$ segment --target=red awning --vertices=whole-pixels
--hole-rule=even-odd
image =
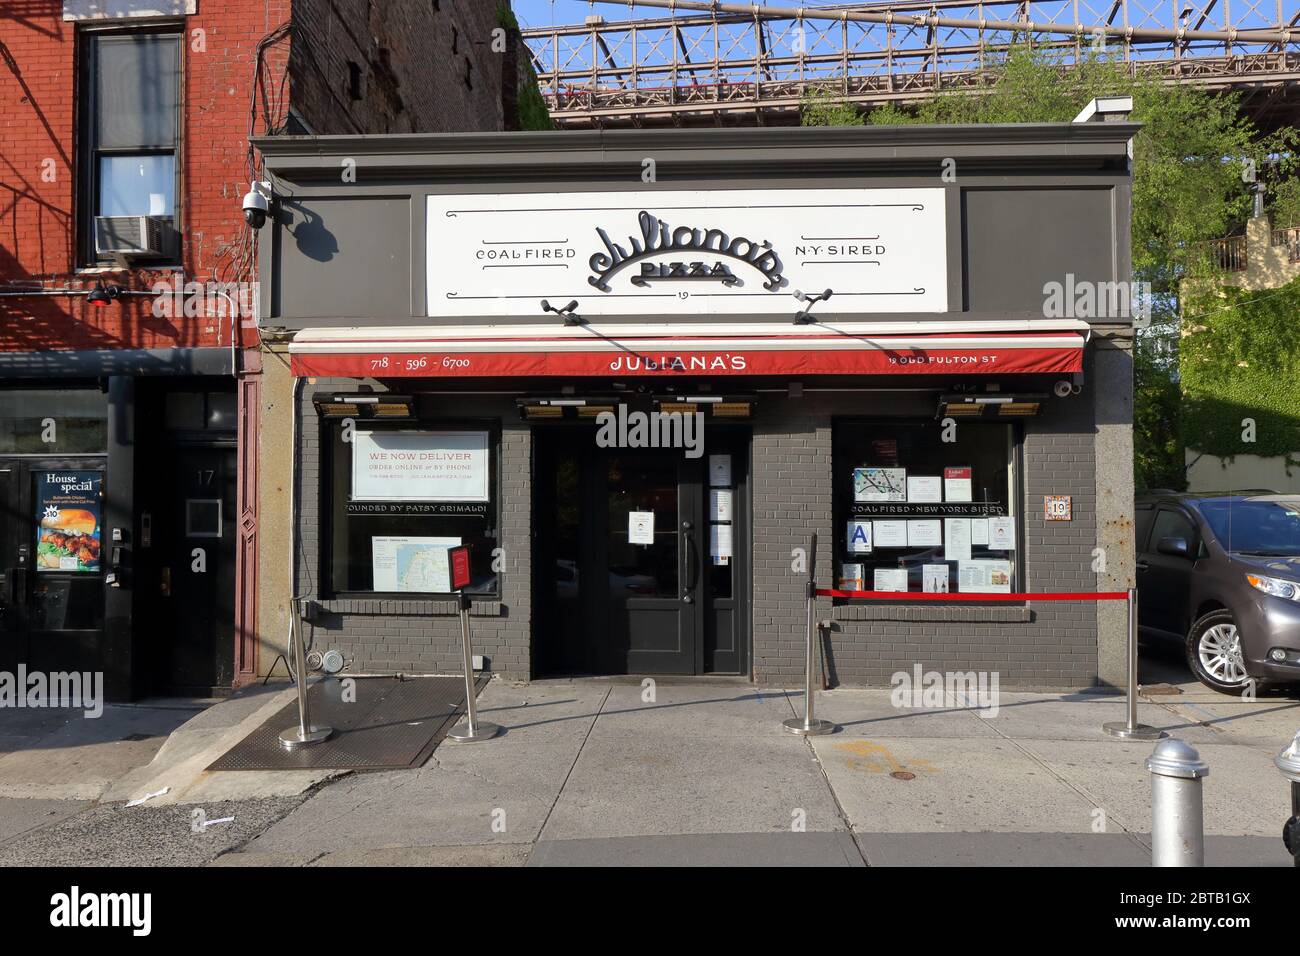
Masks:
[[[1085,338],[1076,332],[960,332],[889,334],[864,334],[813,326],[805,333],[786,326],[774,334],[769,325],[756,335],[750,326],[725,336],[709,326],[709,334],[663,334],[662,326],[651,332],[605,324],[599,331],[589,328],[482,327],[454,331],[447,328],[309,329],[298,333],[289,348],[294,376],[346,377],[607,377],[685,375],[734,376],[786,376],[961,373],[987,375],[1021,373],[1069,373],[1081,371]]]

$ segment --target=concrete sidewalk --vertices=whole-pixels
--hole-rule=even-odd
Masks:
[[[886,690],[839,690],[818,694],[818,713],[842,726],[838,734],[806,740],[783,732],[779,722],[802,708],[802,694],[735,683],[657,683],[653,700],[644,700],[640,684],[592,679],[515,685],[494,681],[481,696],[481,714],[506,728],[501,738],[474,745],[442,744],[423,769],[352,775],[329,783],[255,839],[213,861],[218,865],[720,865],[1144,865],[1149,863],[1150,779],[1142,764],[1154,745],[1108,739],[1100,726],[1125,714],[1119,697],[1004,693],[996,717],[958,706],[895,709]],[[1140,719],[1193,743],[1212,768],[1204,786],[1208,863],[1290,866],[1278,834],[1290,813],[1288,790],[1271,759],[1300,726],[1300,703],[1286,696],[1247,702],[1175,687],[1141,703]]]

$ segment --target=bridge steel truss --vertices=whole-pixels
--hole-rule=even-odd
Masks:
[[[868,106],[927,98],[942,90],[977,92],[989,82],[990,68],[1016,43],[1055,52],[1063,71],[1089,59],[1108,58],[1168,82],[1187,82],[1209,90],[1241,92],[1245,109],[1265,128],[1300,121],[1300,0],[907,0],[800,8],[700,0],[592,0],[595,10],[658,8],[667,15],[615,21],[592,15],[583,24],[524,30],[542,93],[557,124],[563,127],[797,123],[800,107],[813,94]]]

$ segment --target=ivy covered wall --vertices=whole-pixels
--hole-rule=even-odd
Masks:
[[[1300,278],[1278,289],[1263,291],[1204,288],[1190,295],[1184,305],[1179,364],[1183,401],[1181,420],[1182,438],[1189,449],[1224,458],[1247,454],[1267,457],[1286,456],[1289,469],[1300,468]]]

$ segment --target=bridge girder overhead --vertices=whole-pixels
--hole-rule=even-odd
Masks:
[[[702,0],[592,0],[614,13],[632,6],[670,15],[613,21],[595,15],[582,24],[524,30],[543,94],[557,124],[563,126],[795,124],[807,95],[821,93],[865,107],[927,98],[939,90],[979,92],[990,82],[990,66],[1016,42],[1057,52],[1064,70],[1090,57],[1104,56],[1168,82],[1241,93],[1245,110],[1265,127],[1300,122],[1300,15],[1296,0],[901,0],[802,8]]]

